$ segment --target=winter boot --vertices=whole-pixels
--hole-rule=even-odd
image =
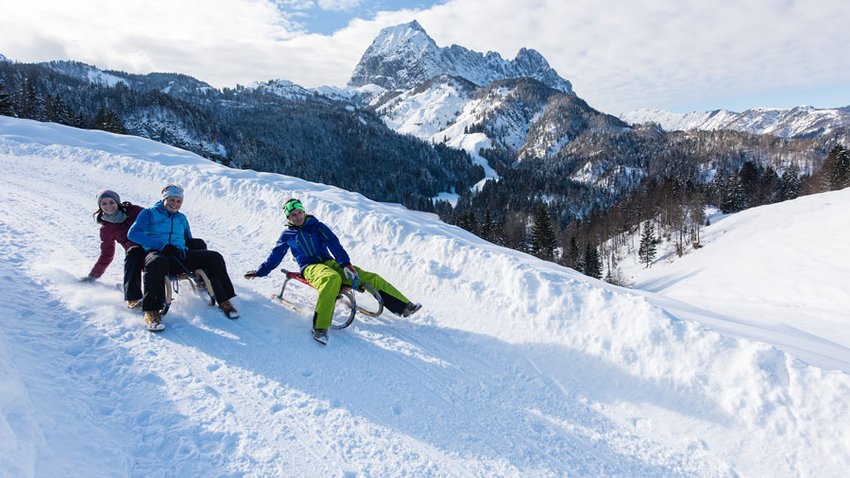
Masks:
[[[140,299],[136,300],[128,300],[127,303],[127,308],[130,309],[136,309],[141,307],[142,305],[142,301],[143,300]]]
[[[318,342],[323,345],[327,345],[329,338],[328,340],[327,330],[323,329],[317,329],[313,328],[312,331],[312,335],[314,339]]]
[[[158,332],[164,330],[165,328],[164,324],[161,323],[161,319],[159,311],[145,311],[144,314],[145,323],[148,330],[154,332]]]
[[[408,317],[412,315],[421,309],[422,305],[419,303],[415,303],[411,302],[407,304],[402,312],[402,316],[404,317]]]
[[[240,316],[238,312],[228,300],[227,300],[220,303],[219,306],[228,319],[238,319]]]

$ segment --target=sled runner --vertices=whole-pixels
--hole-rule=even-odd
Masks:
[[[166,276],[165,289],[165,298],[163,308],[160,312],[161,317],[167,314],[173,299],[173,294],[180,292],[180,281],[187,281],[194,292],[203,299],[208,300],[211,306],[216,304],[216,302],[209,278],[205,272],[201,269],[197,269],[193,273],[188,271],[178,274],[170,274]]]
[[[343,285],[340,290],[332,317],[331,329],[344,329],[352,323],[357,312],[370,317],[378,317],[383,311],[383,301],[379,293],[371,286],[360,281],[351,286]],[[284,305],[298,312],[307,312],[306,308],[295,302],[286,298],[284,294],[290,281],[294,280],[312,288],[309,282],[298,272],[280,269],[285,275],[285,279],[279,293],[272,296]],[[355,292],[368,293],[376,303],[367,307],[358,305],[356,299]]]

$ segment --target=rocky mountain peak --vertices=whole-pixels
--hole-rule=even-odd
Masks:
[[[392,56],[398,54],[423,53],[427,53],[431,50],[435,51],[439,49],[434,41],[425,31],[418,22],[414,20],[412,22],[389,27],[382,29],[379,34],[367,50],[364,56]]]
[[[353,72],[349,85],[355,87],[373,84],[389,89],[410,89],[441,75],[454,76],[466,79],[479,86],[486,86],[497,80],[526,77],[533,78],[550,87],[571,95],[574,94],[570,82],[560,77],[540,53],[532,49],[521,48],[514,60],[505,60],[496,52],[479,53],[458,45],[440,48],[416,20],[411,22],[382,29],[365,53]]]

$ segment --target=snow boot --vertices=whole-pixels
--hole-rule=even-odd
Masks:
[[[312,331],[312,336],[314,340],[323,345],[327,345],[329,339],[327,334],[327,330],[323,329],[317,329],[313,328]]]
[[[145,323],[148,330],[154,332],[158,332],[164,330],[165,328],[164,324],[161,323],[161,319],[159,311],[145,311],[144,314]]]
[[[221,309],[228,319],[234,320],[239,318],[241,316],[238,312],[228,300],[219,303],[219,308]]]
[[[136,300],[128,300],[127,303],[127,308],[130,309],[137,309],[141,307],[142,305],[142,301],[143,300],[140,299]]]
[[[405,307],[401,315],[404,317],[408,317],[412,315],[421,309],[422,305],[420,303],[416,303],[410,302]]]

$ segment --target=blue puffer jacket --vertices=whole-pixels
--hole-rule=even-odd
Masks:
[[[348,254],[341,245],[336,235],[325,225],[309,214],[300,228],[291,223],[283,231],[273,250],[267,259],[260,267],[257,272],[258,276],[262,277],[267,275],[280,264],[287,253],[290,249],[301,270],[310,265],[333,259],[343,266],[347,265],[350,261]]]
[[[171,213],[166,209],[162,201],[158,201],[155,205],[140,212],[134,223],[129,229],[128,238],[133,242],[140,245],[147,251],[159,251],[168,244],[172,244],[180,250],[186,250],[186,240],[192,238],[191,232],[188,221],[185,215],[179,212]]]

